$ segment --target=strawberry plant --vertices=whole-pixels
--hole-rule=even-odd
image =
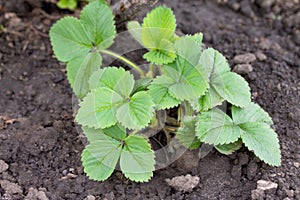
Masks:
[[[276,132],[270,128],[273,119],[258,105],[251,102],[250,89],[247,82],[238,74],[231,72],[226,58],[219,52],[212,48],[205,49],[201,47],[203,34],[199,33],[193,35],[179,36],[175,34],[176,26],[176,19],[171,9],[166,7],[158,7],[149,12],[141,24],[136,21],[129,22],[127,27],[131,34],[142,46],[148,50],[142,57],[149,63],[149,70],[144,70],[127,58],[107,49],[113,44],[116,35],[116,31],[113,13],[108,5],[103,1],[98,0],[90,3],[81,11],[80,19],[72,17],[64,17],[52,26],[50,33],[50,37],[54,53],[59,61],[65,62],[67,66],[67,78],[75,94],[81,103],[75,121],[82,126],[83,131],[89,142],[82,154],[82,161],[85,173],[93,180],[104,181],[110,176],[118,164],[125,177],[135,181],[142,182],[147,181],[152,177],[155,166],[155,155],[149,142],[149,136],[143,130],[159,126],[157,111],[162,110],[172,110],[177,112],[177,118],[168,115],[166,123],[172,125],[174,130],[176,139],[184,146],[191,149],[199,148],[202,143],[213,145],[220,153],[229,154],[240,148],[243,144],[263,161],[272,166],[279,166],[281,161],[279,143]],[[115,57],[139,73],[139,77],[134,78],[132,74],[121,67],[110,66],[102,67],[102,58],[104,54]],[[228,114],[217,107],[224,102],[231,103],[231,110]]]

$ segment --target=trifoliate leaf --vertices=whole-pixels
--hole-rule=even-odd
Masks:
[[[186,115],[183,119],[183,127],[180,127],[177,132],[176,137],[179,140],[180,144],[181,144],[187,148],[191,149],[195,149],[199,147],[201,143],[199,139],[197,137],[196,139],[195,131],[197,119],[197,117],[187,116]]]
[[[100,54],[96,52],[91,52],[84,56],[80,56],[73,59],[67,64],[67,76],[71,86],[72,86],[73,90],[77,97],[82,98],[89,92],[89,84],[88,82],[91,75],[99,69],[102,63],[102,58]]]
[[[211,80],[213,86],[220,96],[221,96],[229,102],[236,106],[243,107],[247,106],[251,101],[251,97],[250,88],[248,84],[245,80],[244,78],[237,74],[232,72],[229,72],[225,73],[220,76],[218,76]]]
[[[153,49],[143,55],[143,58],[147,60],[147,61],[151,63],[160,65],[161,64],[167,64],[172,62],[175,60],[176,56],[174,45],[173,43],[167,40],[163,39],[162,39],[160,43],[158,48]]]
[[[117,120],[115,116],[117,109],[124,103],[124,98],[120,95],[114,91],[108,88],[101,87],[88,93],[80,104],[80,107],[76,116],[75,120],[83,126],[87,126],[91,128],[97,128],[95,129],[101,128],[103,129],[111,126],[116,124]]]
[[[199,60],[200,54],[200,49],[197,44],[194,40],[188,37],[183,37],[175,42],[175,48],[178,55],[174,63],[167,65],[163,66],[163,76],[169,77],[173,81],[170,81],[169,88],[169,92],[174,98],[182,101],[185,100],[190,100],[199,97],[205,93],[208,87],[208,77],[196,66]]]
[[[90,179],[99,181],[103,181],[107,179],[113,172],[119,159],[122,150],[122,146],[121,142],[114,139],[104,134],[99,134],[98,140],[91,142],[83,151],[81,160],[84,168],[84,172],[88,175]]]
[[[148,125],[151,119],[154,114],[154,108],[153,110],[154,104],[152,100],[151,101],[151,96],[146,92],[145,91],[141,91],[136,93],[125,103],[119,108],[118,109],[116,115],[117,120],[124,126],[129,129],[134,129],[138,130],[143,128]]]
[[[244,131],[241,137],[245,145],[248,149],[253,151],[255,155],[268,164],[274,166],[279,166],[281,163],[281,159],[279,143],[277,136],[277,135],[269,126],[269,125],[262,123],[250,123],[252,122],[241,125],[240,124],[240,128]]]
[[[135,40],[137,41],[142,45],[143,45],[142,40],[142,28],[139,22],[135,21],[130,21],[129,23],[128,21],[126,28],[127,26],[127,29]]]
[[[217,145],[228,144],[237,141],[241,134],[242,130],[237,126],[235,126],[231,118],[225,113],[220,110],[216,108],[206,112],[203,112],[199,115],[196,130],[196,135],[200,140],[201,141],[210,144]]]
[[[85,30],[86,34],[89,38],[97,47],[101,49],[105,49],[111,46],[115,37],[116,33],[114,22],[114,16],[111,9],[110,8],[107,4],[104,4],[100,1],[94,1],[85,6],[81,13],[80,18],[80,20],[85,28]]]
[[[176,21],[174,14],[170,8],[162,7],[157,7],[150,12],[144,19],[141,30],[141,41],[144,46],[150,50],[143,57],[149,62],[155,64],[166,64],[170,63],[174,61],[176,57],[174,46],[175,37]],[[138,25],[137,23],[129,25],[137,27]],[[140,35],[136,34],[135,34],[134,38],[140,36]]]
[[[60,0],[57,2],[57,6],[62,9],[64,9],[75,10],[77,6],[77,0]]]
[[[102,69],[96,72],[90,79],[90,85],[97,88],[91,91],[83,101],[76,117],[76,121],[82,125],[97,128],[107,128],[119,122],[126,128],[133,129],[141,129],[148,125],[154,113],[154,104],[149,94],[144,91],[135,92],[132,96],[132,92],[135,84],[133,76],[127,71],[121,68],[109,67],[108,68]]]
[[[260,106],[254,103],[250,103],[247,107],[241,108],[234,106],[232,108],[232,113],[233,121],[237,124],[242,124],[252,122],[259,122],[268,124],[272,124],[273,123],[271,118],[268,113],[263,110]]]
[[[127,71],[126,71],[122,68],[110,67],[106,67],[108,68],[101,69],[94,73],[91,77],[89,81],[90,89],[95,89],[101,87],[106,87],[112,90],[113,90],[125,98],[129,96],[133,89],[135,83],[134,80],[133,76]]]
[[[64,17],[57,22],[51,27],[50,34],[50,38],[54,53],[58,60],[63,62],[67,62],[79,56],[86,55],[93,47],[92,42],[86,34],[86,32],[83,26],[79,20],[73,17]]]
[[[160,46],[161,40],[166,39],[164,40],[172,41],[174,36],[174,34],[176,27],[176,20],[174,15],[171,9],[166,7],[157,7],[147,14],[147,15],[144,19],[142,26],[142,42],[145,47],[149,49],[157,48]]]
[[[151,96],[153,100],[156,105],[156,107],[158,110],[163,109],[168,109],[176,106],[179,105],[180,101],[173,97],[169,92],[169,88],[171,84],[173,81],[172,79],[166,76],[157,76],[148,88]]]
[[[120,163],[120,167],[125,176],[131,180],[138,182],[144,182],[149,180],[153,175],[155,161],[154,158],[154,153],[151,149],[150,145],[144,137],[137,135],[130,135],[125,139],[125,143],[121,154]]]
[[[217,51],[211,48],[209,48],[202,53],[199,63],[198,67],[202,72],[203,70],[208,77],[209,75],[209,88],[208,92],[198,100],[199,106],[199,110],[205,111],[217,105],[219,105],[225,100],[237,106],[243,107],[250,103],[251,99],[250,89],[247,82],[239,75],[230,71],[228,63],[223,55]]]
[[[215,146],[216,150],[223,154],[228,155],[232,154],[235,151],[241,148],[242,146],[242,140],[240,139],[236,141],[237,142],[227,144],[219,145]]]

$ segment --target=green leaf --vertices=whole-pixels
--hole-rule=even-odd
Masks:
[[[105,49],[111,46],[116,35],[116,29],[114,23],[114,16],[111,9],[110,8],[107,4],[104,4],[100,1],[94,1],[85,6],[81,13],[80,18],[80,20],[85,28],[86,32],[86,34],[89,38],[97,47],[101,49]]]
[[[112,90],[113,90],[125,98],[129,96],[133,89],[135,83],[134,80],[133,76],[127,71],[126,71],[122,68],[110,67],[106,67],[108,68],[101,69],[94,73],[91,77],[89,81],[90,89],[95,89],[101,87],[106,87]]]
[[[104,134],[103,130],[101,129],[97,129],[91,128],[84,126],[82,128],[84,134],[87,138],[87,139],[89,142],[90,143],[94,141],[101,140],[102,140],[103,136],[101,135]]]
[[[232,104],[240,107],[244,107],[248,105],[251,101],[251,97],[250,88],[247,82],[239,75],[230,71],[219,76],[212,80],[212,84],[217,92],[225,99]]]
[[[77,7],[77,0],[60,0],[57,2],[57,6],[62,9],[64,9],[75,10]]]
[[[188,37],[192,38],[197,44],[197,45],[201,47],[203,38],[203,34],[201,33],[197,33],[193,35],[188,35]]]
[[[157,76],[148,88],[151,96],[153,100],[156,105],[156,107],[158,110],[163,109],[168,109],[179,105],[180,101],[173,97],[169,92],[169,88],[171,84],[173,81],[172,79],[166,76]]]
[[[221,105],[224,100],[224,98],[218,95],[218,94],[214,88],[212,87],[213,88],[209,88],[205,95],[199,98],[198,102],[199,104],[199,110],[202,111],[206,111],[218,105]]]
[[[174,37],[174,33],[176,28],[176,20],[174,15],[171,9],[166,7],[157,7],[147,14],[147,15],[144,19],[142,26],[142,42],[145,47],[149,49],[157,48],[160,46],[161,40],[166,39],[164,40],[172,41]]]
[[[205,111],[217,105],[220,105],[225,99],[229,102],[234,105],[242,107],[246,106],[250,103],[251,99],[250,89],[247,82],[239,75],[231,72],[227,61],[223,55],[217,51],[211,48],[209,48],[202,53],[198,66],[199,70],[204,71],[205,73],[209,78],[209,89],[204,96],[201,97],[198,101],[199,105],[197,106],[194,101],[193,106],[201,111]]]
[[[242,124],[252,122],[259,122],[269,124],[269,125],[273,123],[271,118],[268,113],[263,110],[260,106],[254,103],[250,103],[247,107],[241,108],[234,106],[232,108],[232,114],[233,120],[235,123],[236,124]]]
[[[88,84],[89,79],[93,73],[99,69],[102,63],[102,58],[100,54],[96,52],[91,52],[86,55],[80,56],[73,59],[67,64],[67,75],[69,82],[73,89],[73,90],[77,97],[82,98],[89,92],[89,82]]]
[[[97,128],[95,129],[101,128],[103,129],[111,126],[116,124],[117,120],[115,116],[117,109],[124,103],[124,99],[121,95],[110,89],[101,87],[96,90],[93,90],[89,93],[86,96],[80,104],[80,107],[76,116],[75,120],[83,126],[87,126],[91,128]]]
[[[116,117],[119,122],[125,127],[130,129],[134,129],[138,130],[143,128],[148,125],[151,120],[151,119],[154,114],[154,108],[153,110],[154,104],[152,100],[151,101],[151,96],[146,92],[145,91],[141,91],[136,93],[125,103],[117,110]]]
[[[76,117],[76,121],[82,125],[97,128],[107,128],[119,122],[126,128],[133,129],[141,129],[148,125],[154,113],[154,104],[149,94],[144,91],[137,92],[131,96],[135,84],[133,76],[128,72],[121,68],[109,67],[98,71],[91,77],[90,82],[91,87],[97,87],[84,98],[80,108]]]
[[[199,147],[201,143],[199,139],[197,139],[195,133],[196,135],[195,129],[196,127],[197,117],[191,116],[185,116],[183,119],[183,127],[180,127],[177,132],[176,137],[183,146],[190,149],[195,149]]]
[[[242,144],[242,140],[240,139],[236,141],[237,142],[227,144],[219,145],[215,146],[216,150],[223,154],[228,155],[232,154],[235,151],[241,148]]]
[[[129,23],[128,21],[126,28],[127,26],[127,29],[135,40],[137,41],[142,45],[143,45],[142,40],[142,28],[139,22],[135,21],[130,21]]]
[[[81,160],[84,168],[84,172],[88,175],[90,179],[99,181],[103,181],[107,179],[113,172],[115,168],[121,153],[122,147],[122,143],[104,134],[99,134],[97,140],[92,142],[84,149]]]
[[[83,26],[79,20],[73,17],[64,17],[57,22],[51,27],[50,32],[50,38],[54,53],[58,60],[63,62],[67,62],[79,56],[85,55],[93,48],[92,41],[88,37],[85,32],[86,32]]]
[[[123,150],[121,154],[120,163],[121,171],[124,173],[125,177],[129,178],[131,180],[139,182],[144,182],[149,180],[153,175],[155,161],[154,158],[154,153],[151,149],[150,145],[144,137],[137,135],[129,135],[125,140],[125,142]]]
[[[126,135],[126,131],[124,127],[121,125],[117,123],[117,124],[112,126],[108,128],[103,129],[103,132],[107,135],[111,137],[116,139],[121,140],[125,139]]]
[[[176,56],[174,45],[173,43],[167,40],[163,39],[162,39],[159,45],[159,47],[152,50],[144,54],[143,57],[145,59],[149,62],[155,64],[161,65],[163,64],[167,64],[172,62],[175,60]]]
[[[231,118],[225,113],[220,110],[216,108],[206,112],[203,112],[199,115],[196,130],[196,135],[200,140],[201,141],[210,144],[217,145],[228,144],[237,141],[240,136],[242,132],[242,131],[239,127],[235,126]]]
[[[147,77],[143,78],[141,78],[136,81],[133,89],[133,93],[135,93],[141,91],[145,91],[150,84],[152,80],[151,78]]]
[[[247,123],[239,126],[244,130],[244,131],[241,137],[245,145],[248,149],[253,151],[255,155],[268,164],[274,166],[279,166],[281,163],[281,159],[279,142],[277,136],[277,135],[269,126],[269,125],[262,123]]]
[[[175,42],[175,48],[178,55],[174,63],[163,66],[163,77],[168,77],[170,80],[168,86],[167,84],[169,94],[175,98],[181,101],[186,100],[190,100],[199,97],[204,94],[208,87],[208,77],[196,66],[199,60],[200,54],[200,49],[195,41],[188,37],[185,37],[180,39]]]

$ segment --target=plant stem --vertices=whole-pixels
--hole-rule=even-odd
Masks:
[[[117,58],[118,59],[122,61],[128,65],[129,66],[135,69],[141,76],[141,77],[145,77],[145,74],[143,70],[137,65],[131,61],[124,57],[118,54],[108,50],[100,50],[100,52],[105,54],[110,55]]]
[[[149,70],[147,74],[146,75],[147,77],[152,78],[154,77],[154,66],[155,68],[154,64],[150,63],[149,66]]]

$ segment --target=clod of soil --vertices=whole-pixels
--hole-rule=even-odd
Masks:
[[[191,192],[199,183],[200,178],[197,176],[192,176],[189,174],[188,174],[184,176],[178,176],[171,179],[167,179],[165,180],[168,184],[169,185],[175,189],[179,191],[187,192]]]

